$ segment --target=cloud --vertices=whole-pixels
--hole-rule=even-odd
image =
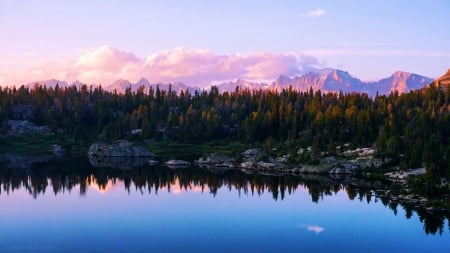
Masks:
[[[308,12],[300,15],[303,17],[308,17],[313,18],[322,16],[326,14],[326,11],[320,8],[317,8],[317,9],[309,11],[310,12]]]
[[[309,231],[311,231],[317,234],[318,234],[324,231],[324,228],[316,225],[311,225],[313,226],[308,226],[307,229]]]
[[[144,60],[139,58],[133,54],[128,52],[105,46],[92,50],[86,51],[75,60],[68,65],[67,68],[60,70],[66,74],[66,80],[79,80],[88,83],[93,83],[108,84],[120,78],[135,80],[140,77],[138,75],[144,63]]]
[[[320,64],[316,58],[304,53],[292,54],[287,54],[260,52],[241,54],[218,55],[209,50],[203,49],[194,49],[176,48],[171,51],[161,51],[146,57],[141,58],[132,53],[106,46],[84,51],[75,59],[62,62],[41,64],[27,71],[17,72],[10,75],[6,79],[14,83],[25,83],[53,78],[72,82],[76,80],[86,83],[107,85],[118,79],[125,79],[134,82],[143,77],[152,82],[183,82],[189,85],[206,86],[214,82],[233,80],[239,78],[250,80],[266,80],[275,78],[279,75],[293,76],[301,74],[303,70],[308,70]]]
[[[324,230],[324,228],[320,226],[316,225],[305,225],[299,224],[301,225],[297,225],[299,226],[297,227],[304,228],[308,231],[315,232],[313,233],[319,234],[323,232]]]
[[[169,52],[160,52],[150,56],[146,59],[146,63],[143,72],[147,78],[162,81],[182,81],[190,84],[207,85],[213,82],[241,78],[252,80],[271,79],[281,74],[292,76],[300,73],[303,67],[309,65],[317,64],[317,60],[311,57],[259,52],[247,54],[217,55],[208,50],[189,50],[182,48],[177,48],[173,51]]]

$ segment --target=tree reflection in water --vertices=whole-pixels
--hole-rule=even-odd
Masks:
[[[194,188],[203,192],[208,191],[215,196],[220,188],[236,189],[239,193],[263,195],[266,191],[272,194],[274,200],[284,199],[287,194],[293,194],[296,190],[303,189],[307,190],[313,202],[317,203],[325,196],[331,196],[342,190],[346,192],[350,200],[358,199],[368,203],[379,200],[396,214],[400,205],[404,210],[408,219],[416,212],[420,220],[424,225],[424,231],[428,234],[443,233],[446,220],[450,229],[450,213],[430,213],[424,208],[417,208],[413,206],[396,202],[386,197],[374,196],[374,189],[371,185],[384,185],[378,182],[373,184],[359,180],[355,181],[349,178],[331,178],[326,176],[310,175],[274,175],[250,174],[235,170],[211,170],[194,167],[175,170],[164,167],[149,167],[145,166],[132,169],[93,168],[85,158],[36,163],[29,168],[11,168],[0,162],[0,194],[8,194],[19,189],[24,189],[35,198],[42,194],[50,187],[55,195],[71,192],[75,187],[79,187],[80,195],[85,195],[88,187],[93,186],[101,192],[107,191],[108,187],[115,185],[119,182],[123,183],[125,190],[129,192],[133,186],[143,194],[157,194],[161,190],[189,190]],[[390,187],[385,184],[384,188]]]

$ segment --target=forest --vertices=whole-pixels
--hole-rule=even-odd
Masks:
[[[265,144],[289,142],[295,144],[296,149],[310,147],[312,151],[310,159],[318,159],[324,152],[332,156],[338,146],[349,145],[353,147],[375,147],[377,157],[390,158],[402,169],[426,167],[428,180],[433,183],[441,178],[450,178],[450,123],[449,119],[450,103],[450,86],[433,83],[424,88],[403,94],[393,92],[387,96],[370,97],[366,94],[356,93],[323,93],[319,90],[302,92],[296,91],[291,88],[280,91],[239,89],[238,87],[232,92],[221,92],[214,86],[209,90],[176,93],[170,89],[164,90],[141,87],[133,93],[130,88],[123,94],[103,90],[101,86],[74,86],[62,88],[58,86],[47,88],[43,86],[8,88],[0,87],[0,135],[7,135],[7,120],[29,120],[35,124],[48,126],[53,132],[75,140],[74,145],[84,147],[97,140],[110,141],[119,139],[144,140],[167,140],[186,143],[200,143],[212,140],[218,140]]]

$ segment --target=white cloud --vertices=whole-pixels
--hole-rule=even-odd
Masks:
[[[310,225],[312,226],[308,226],[307,229],[309,231],[311,231],[317,234],[318,234],[324,231],[324,228],[316,225]]]
[[[301,224],[297,226],[300,228],[304,228],[308,231],[315,232],[313,233],[319,234],[323,232],[324,230],[324,228],[320,226],[316,225],[303,225]]]
[[[316,8],[318,9],[312,10],[310,11],[301,15],[301,16],[305,17],[309,17],[313,18],[314,17],[318,17],[322,16],[326,14],[326,11],[320,8]]]
[[[140,58],[132,53],[106,46],[100,48],[84,51],[75,59],[64,62],[42,64],[27,71],[17,72],[10,75],[6,79],[14,84],[25,83],[53,78],[72,82],[76,80],[89,84],[93,83],[107,85],[120,78],[129,80],[133,82],[143,77],[152,82],[183,82],[190,85],[206,86],[214,82],[243,78],[250,80],[257,80],[272,79],[281,74],[291,76],[301,74],[303,70],[319,65],[318,59],[306,54],[285,54],[261,52],[242,54],[216,55],[211,50],[176,48],[171,51],[161,51],[144,58]]]

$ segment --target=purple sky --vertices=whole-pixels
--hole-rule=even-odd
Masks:
[[[153,82],[171,82],[180,81],[188,84],[204,86],[212,82],[233,80],[240,78],[252,80],[270,80],[281,74],[295,76],[314,68],[330,67],[343,69],[364,80],[374,80],[389,76],[397,70],[409,71],[434,78],[444,73],[450,66],[450,15],[450,1],[442,0],[421,1],[417,0],[379,1],[296,1],[292,0],[278,1],[251,0],[247,1],[141,1],[137,3],[124,1],[43,1],[21,0],[17,1],[0,1],[0,85],[14,85],[54,78],[71,82],[78,80],[88,83],[100,83],[106,85],[120,78],[134,82],[144,77]]]

